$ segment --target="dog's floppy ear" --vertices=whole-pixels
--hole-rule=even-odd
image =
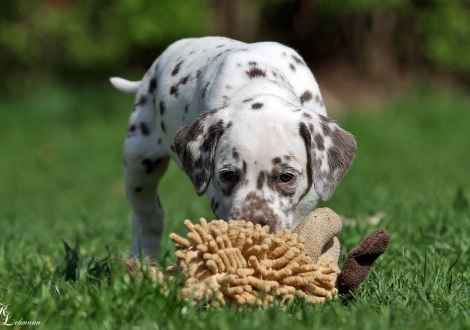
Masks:
[[[192,182],[198,195],[201,196],[206,192],[210,179],[217,142],[220,137],[230,123],[227,124],[228,120],[222,113],[223,109],[215,109],[204,113],[194,122],[182,128],[178,131],[174,141],[177,154],[181,164],[184,170]]]
[[[342,129],[330,119],[322,115],[310,112],[303,115],[303,119],[300,125],[300,135],[304,140],[307,148],[308,166],[309,176],[313,181],[314,188],[318,195],[322,200],[326,200],[330,198],[334,190],[346,173],[352,162],[356,151],[356,142],[352,134]]]

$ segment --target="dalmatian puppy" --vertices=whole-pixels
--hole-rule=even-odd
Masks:
[[[264,42],[249,44],[222,37],[207,37],[195,39],[183,39],[169,46],[156,60],[141,81],[133,82],[118,78],[111,78],[111,82],[119,90],[136,95],[128,127],[123,156],[126,193],[132,208],[132,236],[131,255],[137,256],[141,248],[152,258],[157,258],[163,227],[164,214],[157,192],[157,187],[172,158],[189,177],[198,196],[206,194],[215,215],[220,219],[245,219],[261,225],[269,225],[271,231],[292,229],[315,208],[318,199],[328,199],[352,163],[356,149],[356,143],[352,135],[342,129],[328,117],[317,83],[302,57],[290,48],[274,42]]]

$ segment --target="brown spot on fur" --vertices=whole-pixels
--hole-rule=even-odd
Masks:
[[[319,134],[315,134],[314,139],[315,142],[318,150],[323,151],[325,149],[324,140],[323,136]]]
[[[240,159],[239,154],[236,149],[235,146],[232,150],[232,157],[237,161]]]
[[[301,104],[305,104],[303,103],[310,101],[313,97],[312,93],[308,90],[304,92],[300,97]]]
[[[146,167],[146,174],[149,174],[153,172],[155,168],[158,164],[159,163],[159,159],[152,161],[152,160],[148,158],[144,158],[141,163]]]
[[[282,161],[280,157],[277,157],[272,160],[273,165],[276,165],[281,163]]]
[[[206,140],[205,138],[203,142],[200,146],[200,149],[201,153],[205,154],[209,154],[212,148],[212,146],[214,142],[212,139],[208,138]],[[213,124],[215,125],[211,125],[208,130],[208,135],[211,136],[214,134],[217,129],[217,124]]]
[[[289,66],[291,70],[295,72],[296,70],[295,66],[291,63],[290,62]]]
[[[129,126],[127,132],[127,137],[131,136],[133,132],[134,133],[136,129],[136,126],[133,124]]]
[[[259,109],[263,107],[263,103],[257,102],[258,103],[253,103],[252,105],[252,109]]]
[[[340,168],[340,171],[344,173],[348,168],[354,157],[356,150],[356,144],[352,135],[349,133],[340,129],[335,129],[332,133],[332,140],[333,146],[328,151],[328,161],[330,168]],[[336,158],[330,160],[330,155]]]
[[[306,65],[304,61],[302,59],[295,55],[292,55],[292,57],[297,64]]]
[[[177,75],[181,66],[183,62],[183,60],[179,61],[181,62],[178,62],[171,73],[172,77],[173,76]]]
[[[249,78],[253,78],[264,77],[266,76],[266,71],[264,70],[262,70],[256,67],[254,67],[249,70],[250,71],[246,71],[246,75],[247,74]]]
[[[311,134],[307,128],[307,127],[303,121],[300,125],[299,133],[303,139],[306,146],[307,156],[307,171],[308,185],[309,187],[312,183],[313,178],[312,175],[313,175],[312,170],[312,155],[311,138]],[[312,133],[313,131],[313,126],[312,128]]]
[[[303,117],[304,117],[308,119],[312,119],[312,117],[309,113],[305,112],[303,113]]]
[[[319,115],[319,116],[321,120],[322,121],[326,123],[331,123],[333,122],[332,119],[329,118],[323,115]]]
[[[145,95],[141,95],[139,99],[135,104],[133,110],[133,111],[137,110],[137,108],[143,105],[147,102],[147,97]]]
[[[140,124],[140,128],[141,132],[144,136],[148,136],[150,133],[149,129],[146,123],[145,122],[141,122]]]
[[[269,224],[271,233],[277,231],[277,225],[280,221],[279,216],[275,214],[273,210],[269,205],[269,201],[266,199],[256,194],[256,192],[250,192],[245,198],[241,205],[240,209],[234,211],[233,216],[237,216],[237,218],[241,218],[258,223]]]
[[[163,115],[165,111],[165,106],[163,101],[160,101],[159,107],[160,111],[160,115]]]
[[[329,148],[327,152],[328,156],[328,164],[330,171],[334,171],[341,166],[341,163],[339,161],[340,157],[340,153],[338,149],[335,147],[331,147],[333,148]]]
[[[221,118],[217,123],[212,125],[208,128],[207,133],[211,136],[215,134],[223,129],[223,121]]]
[[[183,78],[179,81],[179,84],[185,85],[187,82],[190,76],[189,75]]]
[[[174,95],[177,99],[178,95],[178,87],[176,86],[171,86],[170,91],[170,95]]]
[[[203,113],[199,116],[199,119],[205,120],[207,117],[211,117],[212,116],[220,109],[222,108],[216,108],[211,110],[210,110]]]
[[[155,90],[157,86],[157,82],[156,77],[154,77],[150,80],[148,90],[148,94],[152,94]]]
[[[266,178],[266,173],[263,171],[261,171],[258,176],[257,181],[257,188],[258,190],[262,190],[264,182],[265,182]]]
[[[325,136],[330,136],[332,132],[330,127],[329,127],[328,123],[332,122],[331,121],[330,119],[324,116],[320,115],[321,123],[322,130]]]
[[[139,99],[138,101],[138,105],[142,105],[146,103],[147,101],[147,97],[144,95],[142,95]]]

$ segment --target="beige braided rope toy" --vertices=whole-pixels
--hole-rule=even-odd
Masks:
[[[269,235],[269,227],[254,226],[252,222],[219,220],[208,223],[205,219],[200,219],[200,224],[195,225],[186,219],[185,224],[189,231],[188,240],[176,234],[171,234],[170,238],[176,245],[178,249],[176,253],[178,265],[167,269],[169,273],[181,272],[185,277],[185,284],[182,293],[185,298],[193,296],[195,300],[205,299],[218,303],[254,304],[273,303],[275,297],[289,301],[296,295],[304,298],[310,303],[322,303],[326,298],[333,299],[336,295],[336,278],[340,271],[337,265],[339,254],[339,244],[330,244],[335,247],[323,251],[324,246],[341,231],[341,220],[331,209],[317,209],[304,219],[292,234],[289,230]]]

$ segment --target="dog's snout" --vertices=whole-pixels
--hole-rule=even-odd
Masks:
[[[262,216],[255,216],[247,220],[252,222],[256,225],[258,224],[262,226],[266,226],[267,224],[267,223],[266,219]]]

